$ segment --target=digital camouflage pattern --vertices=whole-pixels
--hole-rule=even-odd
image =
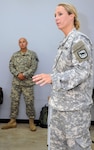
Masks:
[[[61,42],[59,46],[58,51],[53,68],[53,73],[51,74],[52,78],[52,91],[50,99],[50,105],[54,108],[63,111],[71,111],[83,109],[83,110],[91,106],[93,102],[92,99],[92,90],[93,76],[93,72],[92,50],[92,45],[88,37],[83,34],[79,32],[75,29],[73,29],[73,31],[65,38],[63,42]]]
[[[84,111],[78,110],[80,111],[77,111],[63,112],[55,110],[52,110],[52,118],[50,128],[50,146],[52,148],[48,150],[52,150],[85,150],[91,150],[91,146],[90,133],[88,129],[90,125],[91,118],[90,109],[88,111],[88,109]]]
[[[12,118],[16,119],[17,115],[18,115],[19,111],[18,107],[20,103],[19,98],[20,100],[21,93],[23,93],[24,101],[25,99],[26,109],[26,113],[29,119],[32,118],[34,118],[35,114],[34,107],[34,91],[33,86],[26,87],[21,85],[14,85],[13,83],[11,91],[11,111],[10,118]]]
[[[32,80],[32,76],[33,76],[37,68],[38,64],[38,58],[35,52],[33,51],[27,50],[26,53],[23,53],[20,51],[15,52],[11,58],[9,64],[10,71],[13,75],[13,78],[11,92],[11,110],[10,117],[16,119],[16,118],[18,114],[18,106],[20,102],[19,102],[21,94],[22,92],[23,94],[26,105],[26,113],[29,118],[34,118],[35,114],[34,107],[34,93],[33,88],[34,84]],[[19,73],[23,73],[26,78],[25,80],[19,80],[17,77],[17,76]]]
[[[50,123],[50,138],[49,136],[50,141],[49,146],[49,150],[58,150],[56,149],[63,150],[91,150],[91,141],[89,129],[91,121],[91,118],[90,109],[93,103],[92,97],[93,77],[93,71],[92,50],[92,45],[88,37],[75,29],[73,29],[65,39],[60,43],[53,68],[53,71],[51,75],[52,79],[52,90],[49,101],[49,104],[52,110],[51,118]]]
[[[37,68],[38,64],[38,58],[35,52],[33,51],[27,50],[26,53],[21,53],[23,52],[19,51],[13,54],[13,56],[11,57],[9,65],[10,71],[13,75],[14,76],[13,79],[13,84],[26,86],[30,86],[34,84],[32,80],[32,76],[33,76]],[[23,73],[23,75],[27,78],[23,81],[19,80],[17,77],[17,76],[19,73]]]

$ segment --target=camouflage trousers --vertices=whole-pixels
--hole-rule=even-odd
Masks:
[[[11,94],[11,107],[10,118],[12,118],[16,119],[19,111],[19,107],[21,94],[23,94],[24,100],[25,100],[26,108],[26,113],[29,118],[34,118],[35,114],[34,107],[34,90],[33,86],[29,86],[29,87],[17,85],[12,85]]]
[[[89,130],[91,122],[91,118],[90,109],[82,111],[65,112],[54,110],[52,110],[51,114],[50,131],[50,135],[49,140],[50,138],[50,143],[48,145],[50,146],[49,150],[91,150],[91,141],[90,134]]]
[[[50,122],[52,114],[52,109],[49,104],[48,111],[48,123],[47,121],[48,125],[48,129],[47,138],[47,142],[48,150],[50,150]]]

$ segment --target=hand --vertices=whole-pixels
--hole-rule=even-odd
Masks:
[[[50,74],[46,74],[42,73],[43,74],[39,74],[32,77],[33,82],[35,82],[35,83],[40,85],[41,86],[45,85],[46,84],[51,84],[52,82],[51,75]]]
[[[25,78],[26,77],[22,74],[24,73],[19,73],[17,77],[21,80],[24,80]]]

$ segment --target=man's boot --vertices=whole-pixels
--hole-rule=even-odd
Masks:
[[[17,126],[16,119],[11,119],[7,124],[1,127],[1,129],[5,129],[16,128]]]
[[[36,131],[36,129],[37,129],[35,124],[34,123],[34,119],[32,118],[30,118],[29,121],[30,130],[32,131]]]

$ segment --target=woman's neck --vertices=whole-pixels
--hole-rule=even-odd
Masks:
[[[72,27],[68,27],[62,30],[66,37],[74,28],[74,26],[70,26]]]

